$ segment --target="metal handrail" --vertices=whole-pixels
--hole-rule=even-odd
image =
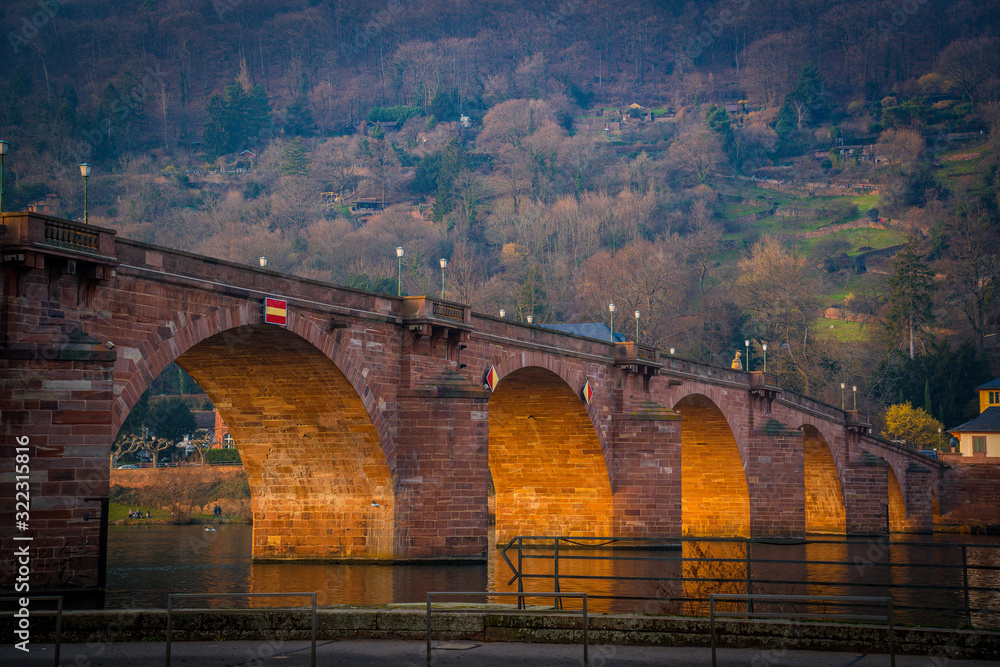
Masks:
[[[30,612],[35,616],[56,614],[56,632],[53,661],[54,667],[59,667],[60,663],[61,637],[63,605],[63,596],[5,596],[0,598],[0,602],[9,600],[16,601],[26,597],[31,601],[56,601],[57,605],[56,610],[52,611]],[[11,612],[12,616],[17,612]]]
[[[562,593],[557,591],[549,592],[477,592],[463,591],[459,592],[447,591],[427,592],[427,667],[432,667],[432,647],[431,643],[432,629],[431,613],[432,609],[432,596],[446,595],[451,596],[485,596],[518,597],[518,609],[522,609],[521,605],[524,597],[553,597],[558,600],[564,597],[577,598],[582,599],[583,649],[583,667],[589,667],[588,644],[588,618],[587,593]],[[561,609],[561,604],[556,607]]]
[[[837,620],[885,620],[888,627],[888,639],[890,655],[890,667],[895,667],[893,608],[892,597],[789,595],[737,594],[711,594],[710,599],[710,615],[712,666],[716,667],[716,618],[782,619],[786,620],[827,618],[831,615],[825,613],[803,614],[776,612],[753,612],[752,601],[765,602],[803,602],[807,605],[820,601],[842,606],[850,601],[859,606],[885,605],[886,615],[862,614],[835,614]],[[716,611],[715,603],[720,600],[747,600],[747,611],[734,611],[730,612]]]
[[[936,611],[964,616],[964,627],[973,627],[972,614],[997,614],[1000,608],[972,606],[971,593],[998,593],[998,587],[978,585],[969,582],[969,571],[1000,572],[1000,566],[969,563],[968,549],[998,550],[998,545],[986,544],[923,542],[879,542],[888,558],[890,548],[923,547],[956,550],[955,563],[912,563],[876,562],[872,559],[865,560],[864,565],[876,571],[891,572],[893,568],[936,569],[962,571],[961,583],[894,583],[890,581],[831,581],[827,580],[765,579],[753,574],[753,565],[824,565],[850,567],[858,565],[855,560],[810,560],[752,557],[753,544],[782,544],[767,538],[628,538],[561,536],[515,536],[502,548],[501,555],[514,573],[507,586],[517,583],[518,591],[524,591],[524,581],[529,579],[552,580],[557,592],[564,580],[585,581],[635,581],[688,582],[745,585],[746,594],[752,594],[754,586],[798,585],[863,588],[871,591],[920,590],[949,592],[962,596],[962,606],[945,607],[941,605],[897,604],[895,609],[911,611]],[[584,561],[613,561],[694,563],[745,563],[745,577],[690,577],[568,574],[558,568],[559,560]],[[680,547],[685,542],[710,542],[743,545],[745,550],[741,557],[731,558],[670,556],[567,555],[555,546],[562,542],[584,548],[631,546],[640,549],[645,545]],[[553,561],[553,573],[525,573],[524,561],[531,559]],[[623,600],[665,600],[664,596],[652,596],[609,594],[592,594],[590,599]],[[848,546],[860,543],[826,539],[802,539],[789,543],[801,545],[825,544]],[[702,597],[670,597],[674,601],[703,603],[709,601]],[[514,566],[507,554],[513,547],[517,547],[518,565]],[[551,549],[544,554],[525,552],[529,549]]]
[[[174,613],[227,613],[234,610],[231,609],[179,608],[174,608],[173,604],[174,598],[197,598],[201,599],[235,597],[249,598],[262,597],[306,597],[311,598],[311,613],[312,617],[311,636],[311,658],[310,667],[316,667],[317,609],[317,593],[228,593],[198,594],[168,593],[168,600],[165,648],[165,667],[170,667],[171,653],[171,643],[172,617]],[[284,611],[305,611],[309,608],[302,607],[294,608],[275,608],[267,607],[255,609],[251,608],[239,611],[261,611],[265,612]]]

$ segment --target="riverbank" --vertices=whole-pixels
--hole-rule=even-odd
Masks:
[[[561,644],[580,644],[583,638],[581,612],[559,612],[538,608],[518,611],[510,605],[441,605],[436,608],[432,617],[435,640]],[[870,653],[888,653],[889,628],[875,625],[813,622],[716,620],[717,643],[720,648]],[[310,637],[311,616],[307,611],[215,610],[209,613],[177,613],[172,620],[172,641],[260,640],[274,638],[276,627],[283,641],[302,640]],[[426,605],[418,603],[374,607],[324,608],[317,611],[317,640],[417,640],[427,638]],[[711,644],[711,630],[708,618],[607,614],[598,614],[588,618],[588,641],[594,645],[704,647]],[[66,611],[63,616],[62,636],[64,643],[95,642],[162,642],[165,638],[167,615],[165,610]],[[955,659],[995,659],[1000,653],[1000,632],[894,626],[896,653]],[[32,642],[51,642],[54,638],[54,617],[32,615]]]
[[[109,523],[116,525],[170,524],[181,525],[195,523],[251,523],[250,494],[248,479],[242,466],[185,466],[172,468],[111,469]],[[151,514],[149,518],[129,519],[129,509]],[[214,510],[217,506],[221,509],[222,519],[215,517]]]

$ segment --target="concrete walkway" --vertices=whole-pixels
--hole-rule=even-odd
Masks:
[[[582,646],[520,643],[481,643],[462,641],[436,641],[432,665],[462,667],[509,667],[518,666],[579,667],[582,663]],[[306,667],[310,664],[309,642],[261,642],[235,641],[231,642],[176,642],[172,644],[172,665],[195,667],[256,667],[273,666]],[[317,642],[317,667],[424,667],[426,663],[426,643],[419,641],[346,640]],[[756,667],[872,667],[889,665],[889,655],[775,650],[719,649],[719,667],[751,666]],[[68,644],[61,647],[60,665],[78,667],[151,667],[165,664],[164,643],[135,643]],[[590,647],[590,667],[646,667],[677,666],[710,667],[712,650],[706,648],[674,648],[595,645]],[[0,665],[7,667],[47,667],[53,664],[53,645],[34,645],[28,654],[5,644],[0,650]],[[964,667],[1000,665],[1000,661],[974,660],[951,660],[941,657],[896,655],[897,667]]]

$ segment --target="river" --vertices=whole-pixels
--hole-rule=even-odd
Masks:
[[[219,525],[213,533],[200,526],[139,525],[109,528],[107,607],[166,608],[167,593],[214,593],[317,592],[319,605],[353,604],[368,605],[425,601],[427,591],[494,591],[517,590],[507,584],[513,574],[497,549],[491,548],[486,562],[436,564],[319,564],[297,563],[257,564],[250,562],[251,526]],[[889,583],[900,621],[960,625],[964,611],[963,570],[943,567],[962,564],[961,548],[941,546],[967,543],[967,562],[991,569],[969,569],[970,607],[990,607],[990,612],[971,613],[974,627],[1000,627],[1000,538],[947,534],[915,536],[894,535],[891,547],[879,539],[853,540],[817,536],[821,544],[753,544],[753,593],[886,596],[888,590],[864,585]],[[704,597],[711,592],[746,593],[743,544],[686,541],[682,549],[658,550],[561,549],[560,590],[622,596],[652,596],[662,600],[593,600],[592,611],[703,614],[705,606],[679,599]],[[532,574],[552,575],[552,558],[525,559],[524,572]],[[552,590],[554,581],[550,578],[525,581],[525,590]],[[648,577],[654,580],[574,580],[571,576]],[[218,599],[211,606],[246,606],[246,599]],[[733,559],[728,562],[679,561],[680,557]],[[728,583],[701,582],[709,577],[730,579]],[[552,550],[533,550],[529,555],[551,556]],[[934,542],[942,547],[919,546],[913,543]],[[953,589],[922,588],[926,585],[957,587]],[[935,608],[907,611],[909,605]],[[600,556],[599,560],[580,560],[579,556]],[[274,600],[275,604],[288,605],[289,600]]]

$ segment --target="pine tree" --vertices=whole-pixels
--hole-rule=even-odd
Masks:
[[[915,359],[915,340],[921,331],[934,322],[932,296],[936,288],[933,279],[933,271],[925,264],[922,256],[917,251],[915,243],[911,242],[902,251],[897,254],[893,262],[893,270],[889,280],[889,306],[885,326],[890,337],[897,339],[904,333],[908,336],[909,350],[909,359]]]
[[[308,163],[307,152],[300,139],[296,138],[295,140],[287,144],[284,149],[283,158],[280,168],[282,174],[288,176],[304,176],[308,175]]]

